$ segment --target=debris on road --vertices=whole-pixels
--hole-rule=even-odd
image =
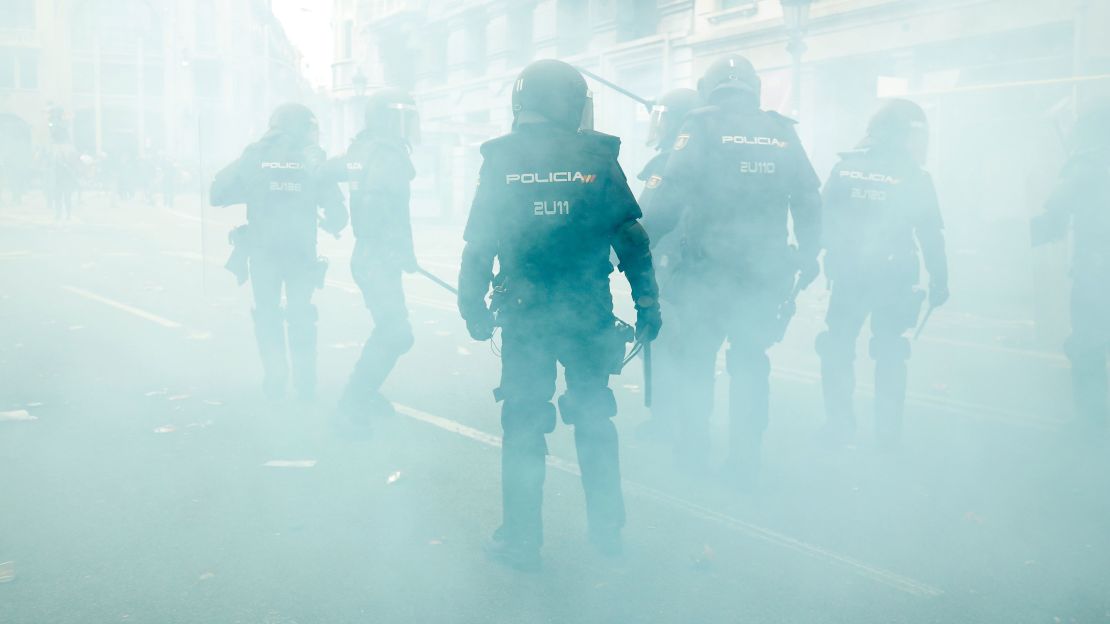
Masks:
[[[172,433],[176,431],[176,427],[172,425],[163,425],[155,428],[152,432],[160,434],[168,433]]]
[[[458,347],[457,347],[456,351],[458,355],[467,356],[471,355],[471,352],[467,348],[460,346]]]
[[[13,581],[16,575],[15,570],[15,561],[8,561],[6,562],[0,563],[0,583],[7,583]]]
[[[705,570],[715,561],[715,553],[711,547],[708,544],[704,545],[701,553],[693,558],[693,564],[696,569]]]
[[[317,464],[316,460],[269,460],[263,464],[264,467],[287,468],[312,468]]]
[[[161,389],[159,390],[154,390],[144,393],[144,396],[148,397],[159,396],[167,394],[169,392],[165,389]]]
[[[217,400],[210,399],[206,399],[202,401],[204,404],[212,406],[222,406],[224,402]]]
[[[8,422],[31,421],[38,420],[38,418],[32,415],[26,409],[18,409],[20,410],[0,411],[0,422]]]
[[[394,484],[400,479],[402,475],[401,471],[395,471],[388,476],[387,480],[387,484]]]
[[[208,571],[210,572],[205,572],[200,575],[198,579],[200,581],[206,581],[211,579],[215,577],[215,573]]]
[[[179,394],[173,395],[168,397],[167,401],[180,401],[188,398],[191,396],[188,394]]]

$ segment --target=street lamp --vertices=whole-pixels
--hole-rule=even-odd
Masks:
[[[791,92],[792,108],[792,115],[796,117],[800,114],[801,100],[801,67],[802,57],[807,49],[804,39],[808,25],[810,8],[814,0],[780,0],[782,7],[785,24],[789,37],[786,49],[792,57],[792,88]]]

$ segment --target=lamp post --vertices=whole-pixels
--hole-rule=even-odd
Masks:
[[[780,0],[782,6],[785,24],[789,37],[786,49],[792,57],[792,77],[791,100],[792,116],[798,117],[800,113],[801,101],[801,68],[802,58],[807,48],[804,40],[808,25],[810,8],[814,0]]]

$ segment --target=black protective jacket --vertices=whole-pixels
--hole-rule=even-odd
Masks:
[[[411,162],[408,145],[399,139],[377,138],[363,131],[356,137],[344,156],[328,161],[329,174],[349,184],[351,223],[357,242],[369,244],[375,252],[404,263],[415,262],[410,210],[410,185],[415,176],[415,170]]]
[[[459,303],[463,317],[469,319],[485,313],[485,298],[491,283],[494,257],[499,261],[498,293],[511,309],[500,308],[509,322],[518,313],[593,325],[612,321],[612,298],[609,286],[611,248],[616,250],[621,269],[629,279],[636,304],[641,307],[657,306],[657,291],[648,240],[638,222],[641,213],[618,161],[619,138],[588,131],[570,132],[550,123],[522,124],[511,133],[483,144],[479,184],[464,234],[466,245],[461,269]]]
[[[644,226],[654,242],[682,224],[683,261],[702,262],[729,272],[765,271],[781,261],[793,263],[788,244],[788,216],[792,217],[800,255],[811,260],[820,252],[820,184],[789,118],[732,101],[692,111],[680,132],[659,182]]]
[[[931,176],[907,154],[872,148],[844,153],[832,171],[824,189],[824,245],[826,249],[825,270],[830,280],[849,279],[875,280],[882,279],[900,283],[917,283],[920,263],[918,253],[919,245],[930,279],[937,285],[947,285],[947,266],[941,213]]]
[[[1103,289],[1110,280],[1110,147],[1086,150],[1076,153],[1065,166],[1046,206],[1046,213],[1033,222],[1033,242],[1037,244],[1065,238],[1070,224],[1073,232],[1073,273],[1077,280],[1100,282]]]
[[[273,131],[261,140],[247,147],[239,158],[219,172],[214,178],[210,192],[210,203],[215,206],[246,204],[251,253],[261,251],[310,256],[315,261],[316,231],[318,225],[330,233],[338,233],[345,227],[348,217],[342,194],[337,185],[322,174],[326,156],[319,146],[292,141],[282,133]]]

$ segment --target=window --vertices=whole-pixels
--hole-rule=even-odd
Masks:
[[[0,89],[13,89],[16,85],[16,81],[14,57],[13,51],[9,49],[0,49]]]
[[[353,20],[345,20],[342,25],[340,59],[350,59],[353,55]]]
[[[510,60],[512,64],[522,65],[526,63],[532,58],[534,41],[534,8],[530,3],[523,6],[517,6],[510,10],[508,17],[507,47],[510,54]]]
[[[2,48],[0,52],[0,89],[36,89],[38,85],[38,54],[36,50],[13,48]]]
[[[482,75],[486,69],[487,57],[486,22],[484,18],[474,18],[468,23],[465,30],[466,34],[465,38],[466,66],[471,75]]]
[[[131,64],[113,63],[102,63],[101,68],[101,89],[105,94],[120,95],[135,95],[138,90],[138,75],[136,66]]]
[[[38,88],[38,55],[37,51],[31,50],[24,50],[16,53],[16,61],[18,76],[18,81],[20,89],[34,89]]]
[[[656,31],[658,20],[657,0],[617,0],[616,25],[618,41],[626,41],[651,35]]]
[[[0,0],[0,29],[33,30],[36,24],[35,7],[34,0]]]
[[[571,55],[583,51],[588,43],[591,28],[588,17],[588,0],[558,0],[556,22],[558,41],[557,49],[560,56]]]
[[[195,38],[198,51],[213,51],[217,46],[217,40],[216,31],[217,21],[216,8],[213,0],[198,0],[196,7]]]

